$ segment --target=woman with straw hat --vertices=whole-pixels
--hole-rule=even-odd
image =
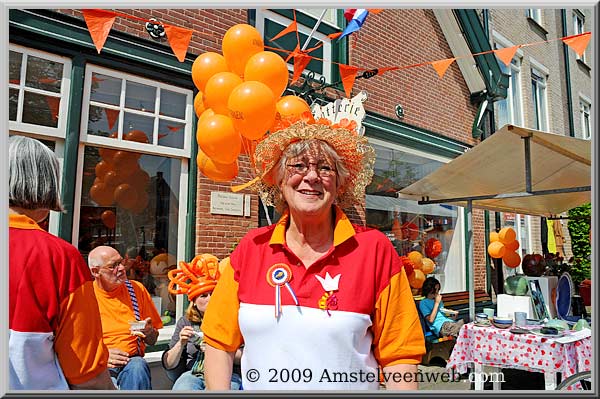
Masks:
[[[244,389],[378,389],[381,376],[385,377],[387,389],[417,389],[416,383],[398,378],[406,373],[414,373],[425,351],[423,334],[408,282],[399,257],[387,237],[379,231],[352,224],[342,209],[364,204],[365,188],[372,179],[375,152],[365,139],[350,128],[329,125],[320,120],[316,123],[299,122],[270,134],[256,148],[254,160],[260,179],[254,183],[264,203],[276,206],[283,214],[275,225],[253,230],[244,237],[231,255],[230,265],[225,268],[208,307],[202,326],[206,344],[205,375],[208,389],[227,389],[236,348],[243,344],[242,371]]]
[[[203,340],[200,326],[207,306],[220,274],[219,260],[215,256],[208,254],[197,255],[189,264],[179,261],[179,268],[169,271],[168,276],[170,281],[168,288],[172,294],[186,294],[190,302],[184,316],[178,320],[168,348],[162,355],[162,364],[168,376],[174,383],[172,390],[205,390],[204,369],[204,351],[206,346]],[[231,376],[230,389],[235,390],[240,389],[241,381],[239,366],[240,350],[237,354],[237,363]]]

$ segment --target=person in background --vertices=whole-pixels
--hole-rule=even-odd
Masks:
[[[10,136],[9,141],[9,281],[9,389],[15,390],[115,389],[107,371],[108,351],[102,340],[102,328],[99,311],[92,284],[92,278],[83,258],[74,246],[42,229],[38,223],[47,219],[50,211],[62,211],[59,190],[59,165],[54,153],[40,141],[22,136]]]
[[[404,268],[390,240],[380,231],[352,224],[342,209],[364,205],[366,187],[372,179],[375,151],[355,130],[301,121],[269,135],[257,145],[255,156],[258,178],[253,182],[266,205],[275,205],[282,215],[277,224],[250,231],[240,242],[230,256],[230,265],[225,267],[207,308],[201,328],[206,342],[205,374],[207,389],[222,390],[229,387],[236,349],[243,343],[244,347],[241,363],[244,390],[285,389],[346,390],[379,389],[379,366],[386,373],[415,373],[425,351],[424,337]],[[386,381],[387,390],[418,389],[415,378]],[[294,369],[303,371],[302,375],[284,375]],[[341,373],[357,378],[336,378]]]
[[[424,282],[422,288],[422,294],[425,298],[419,302],[419,307],[421,312],[424,316],[433,333],[440,337],[452,336],[456,338],[461,328],[465,324],[462,319],[456,320],[458,313],[453,313],[454,319],[450,319],[440,311],[444,306],[440,292],[441,286],[439,281],[433,277],[428,277]]]
[[[151,390],[151,375],[149,367],[144,357],[146,346],[155,344],[159,334],[158,329],[162,328],[162,321],[147,290],[137,281],[127,279],[124,265],[125,261],[114,248],[106,246],[100,246],[93,249],[88,256],[88,265],[95,280],[93,285],[101,315],[104,342],[109,349],[108,368],[116,386],[121,390]],[[143,321],[143,326],[138,330],[130,330],[130,322]]]
[[[200,326],[207,306],[214,288],[220,275],[217,262],[217,258],[210,255],[205,254],[197,257],[187,267],[172,271],[169,275],[171,282],[170,286],[174,286],[175,277],[184,272],[190,281],[190,285],[183,284],[175,291],[170,288],[171,292],[187,294],[190,303],[184,316],[178,320],[169,345],[169,349],[164,352],[162,358],[162,364],[169,378],[174,381],[173,390],[205,390],[204,369],[204,353],[206,345],[203,341]],[[231,380],[231,390],[239,390],[241,386],[241,380],[239,362],[242,350],[238,350],[234,361],[234,370]]]

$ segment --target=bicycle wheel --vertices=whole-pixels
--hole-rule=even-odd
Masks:
[[[583,390],[591,390],[591,381],[586,381],[591,379],[591,371],[583,371],[585,372],[580,372],[573,375],[563,381],[557,386],[556,390],[565,390],[569,387],[581,381],[581,386]]]

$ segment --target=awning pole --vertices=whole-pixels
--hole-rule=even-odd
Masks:
[[[525,163],[525,174],[526,192],[532,192],[531,177],[531,160],[530,136],[525,136],[527,137],[522,137],[524,141]]]
[[[473,235],[472,212],[472,201],[468,199],[467,204],[467,249],[468,259],[467,263],[468,273],[469,306],[469,315],[470,321],[475,321],[475,305],[474,282],[474,256]]]

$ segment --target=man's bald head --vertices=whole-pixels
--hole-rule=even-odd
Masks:
[[[112,258],[116,253],[118,256],[118,251],[111,247],[107,246],[98,246],[91,251],[88,255],[88,265],[90,268],[97,267],[101,267],[105,265],[108,259]]]

